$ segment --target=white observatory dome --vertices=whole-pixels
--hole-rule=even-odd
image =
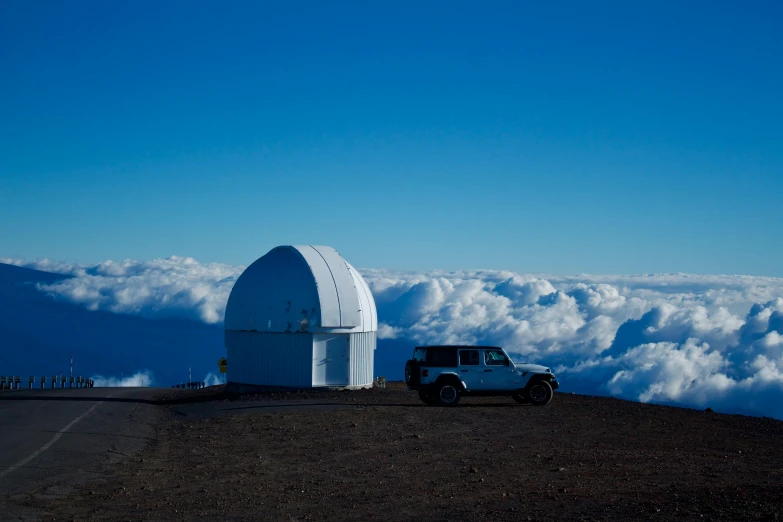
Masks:
[[[377,330],[377,315],[374,300],[369,288],[361,275],[332,248],[327,246],[298,245],[277,247],[250,265],[239,277],[232,290],[227,304],[224,323],[227,330],[261,331],[270,332],[319,332],[323,331],[368,332]]]
[[[227,302],[224,324],[229,385],[304,388],[319,386],[340,387],[366,387],[372,385],[377,323],[377,312],[370,289],[360,274],[331,247],[323,246],[298,245],[276,247],[250,265],[237,280]]]

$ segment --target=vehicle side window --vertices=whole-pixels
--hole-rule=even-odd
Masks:
[[[416,349],[415,347],[413,359],[417,361],[425,361],[426,359],[426,349],[417,347]]]
[[[430,348],[427,350],[426,361],[427,365],[437,367],[452,367],[457,366],[457,352],[456,348],[447,348]]]
[[[484,350],[484,363],[489,366],[492,365],[504,366],[508,364],[508,360],[503,352],[499,350]]]
[[[459,362],[461,366],[472,365],[479,365],[479,354],[478,350],[461,350],[459,353]]]

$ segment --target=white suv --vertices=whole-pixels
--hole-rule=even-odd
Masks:
[[[426,346],[415,348],[413,358],[405,363],[405,379],[409,389],[418,391],[420,399],[425,403],[449,406],[457,404],[461,396],[509,396],[519,403],[529,403],[540,406],[548,404],[559,384],[549,368],[532,364],[515,364],[502,348],[487,346]]]

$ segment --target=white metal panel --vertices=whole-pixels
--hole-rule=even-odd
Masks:
[[[328,267],[334,283],[338,296],[340,312],[340,327],[345,328],[362,326],[359,294],[353,277],[346,262],[335,249],[327,246],[311,246],[323,259]],[[320,285],[320,279],[316,278],[317,283]]]
[[[279,386],[295,388],[310,388],[312,384],[312,333],[275,333],[225,330],[225,342],[227,350],[227,378],[228,382],[264,386]]]
[[[371,385],[373,381],[374,371],[374,353],[376,345],[376,332],[362,332],[350,334],[350,369],[351,371],[349,383],[350,386],[364,386]]]
[[[373,332],[377,330],[377,311],[374,299],[371,291],[367,283],[361,275],[351,264],[346,261],[346,264],[352,276],[359,298],[362,316],[361,327],[361,331],[366,332]]]
[[[321,320],[320,325],[327,328],[341,327],[341,323],[340,300],[336,285],[332,276],[330,268],[327,263],[317,250],[308,245],[292,246],[302,257],[308,265],[314,279],[320,304],[320,314]]]
[[[235,330],[278,332],[308,331],[321,326],[319,294],[316,288],[314,276],[308,265],[297,250],[291,247],[277,247],[253,263],[243,272],[234,285],[227,303],[224,324],[226,329]]]
[[[347,386],[349,382],[349,367],[350,347],[349,334],[313,334],[312,361],[312,386]]]

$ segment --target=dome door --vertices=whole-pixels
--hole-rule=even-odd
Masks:
[[[313,334],[313,386],[348,386],[349,374],[349,334]]]

